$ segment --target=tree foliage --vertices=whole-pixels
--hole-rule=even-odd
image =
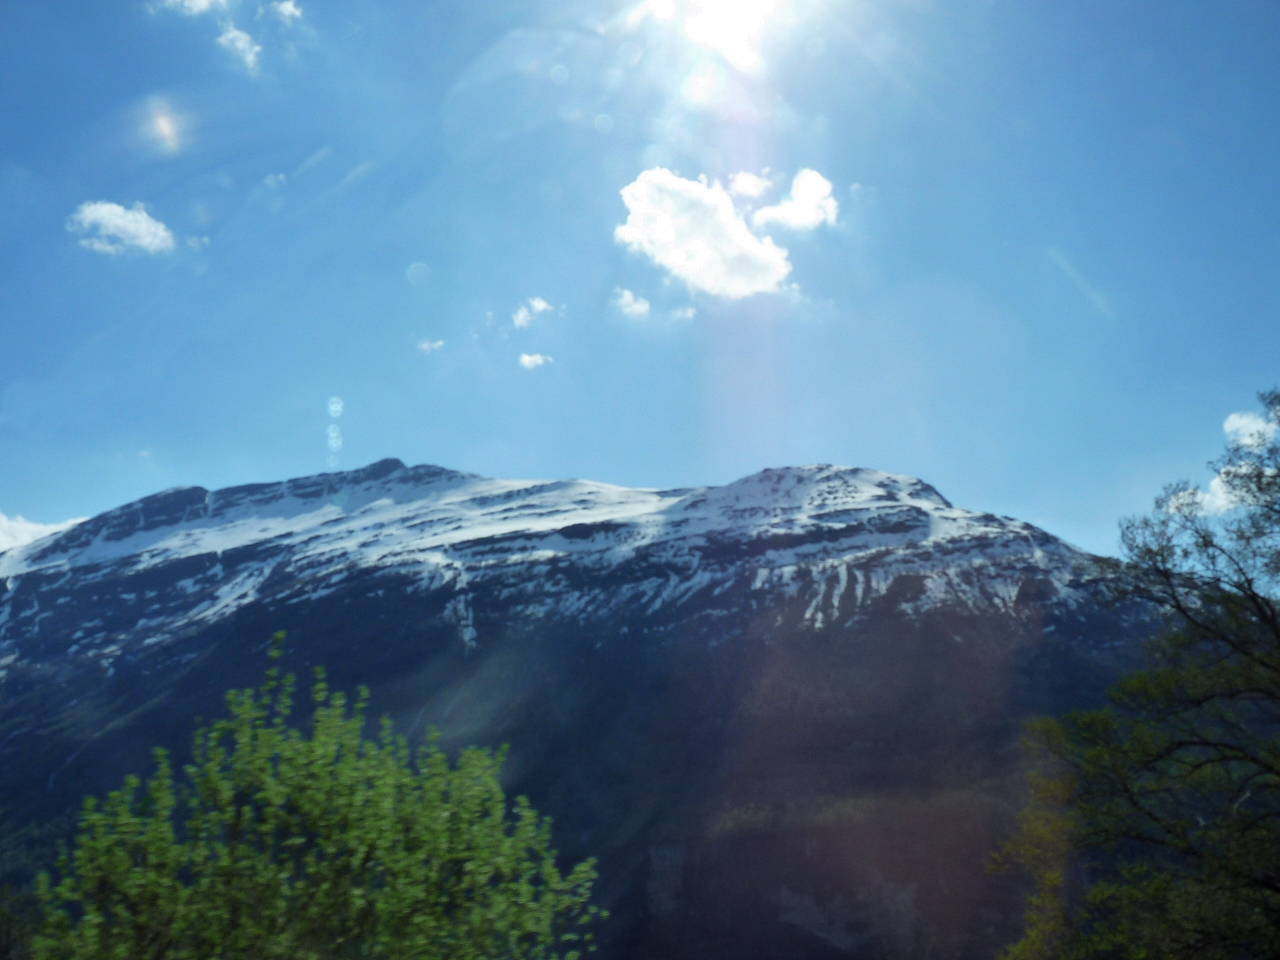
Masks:
[[[1183,958],[1206,960],[1280,956],[1280,600],[1280,390],[1262,395],[1266,417],[1233,418],[1236,433],[1219,462],[1208,495],[1181,483],[1165,490],[1152,515],[1125,522],[1121,531],[1131,588],[1167,613],[1170,628],[1151,646],[1149,665],[1118,683],[1107,708],[1034,724],[1029,739],[1042,760],[1032,782],[1033,799],[1003,857],[1026,865],[1034,879],[1024,938],[1007,951],[1008,960],[1056,957]],[[1070,851],[1078,851],[1078,895],[1072,896]]]
[[[32,945],[35,960],[197,960],[201,958],[475,958],[577,958],[589,945],[596,910],[588,902],[595,862],[583,861],[562,876],[550,845],[550,824],[518,797],[509,811],[498,777],[502,756],[468,748],[452,766],[433,738],[415,753],[384,724],[376,742],[363,738],[365,692],[350,710],[343,694],[329,691],[319,673],[312,691],[313,717],[306,733],[289,726],[294,681],[271,668],[261,689],[229,692],[227,717],[197,732],[182,786],[177,788],[165,753],[156,751],[157,771],[144,785],[132,776],[102,803],[86,800],[72,854],[63,857],[57,884],[42,876],[36,885],[46,918]]]
[[[18,891],[8,886],[0,887],[0,960],[30,960],[30,941],[37,925],[38,911],[28,892]]]

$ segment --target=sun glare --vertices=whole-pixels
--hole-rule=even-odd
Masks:
[[[734,66],[744,70],[751,70],[760,67],[760,57],[756,45],[769,22],[778,12],[779,0],[690,0],[684,23],[685,35],[693,42],[717,51]]]
[[[759,69],[762,65],[758,44],[771,22],[780,19],[784,0],[647,0],[633,11],[631,18],[633,24],[649,16],[660,22],[677,22],[690,42],[716,52],[737,69],[749,72]]]

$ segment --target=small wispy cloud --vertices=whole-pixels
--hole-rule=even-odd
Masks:
[[[417,344],[417,349],[425,353],[431,353],[442,349],[445,345],[445,341],[441,340],[432,341],[430,340],[423,340]]]
[[[132,250],[153,254],[171,251],[175,246],[174,236],[167,226],[149,215],[140,201],[128,209],[119,204],[106,201],[83,202],[67,221],[67,229],[72,233],[87,234],[79,242],[84,247],[104,254],[117,255]]]
[[[332,148],[329,146],[323,146],[313,152],[304,159],[294,171],[293,175],[298,176],[302,174],[325,161],[332,154]]]
[[[650,312],[650,304],[644,297],[638,296],[628,289],[617,288],[614,294],[613,303],[622,314],[628,317],[636,319],[647,317]]]
[[[1048,247],[1046,251],[1047,256],[1076,287],[1098,312],[1109,318],[1114,319],[1115,313],[1106,297],[1091,285],[1079,270],[1055,247]]]
[[[273,189],[277,189],[283,186],[287,180],[286,174],[282,173],[268,175],[264,177],[263,184],[269,188]]]
[[[162,4],[165,8],[173,10],[189,15],[198,15],[217,10],[225,10],[227,6],[227,0],[163,0]]]
[[[280,21],[284,23],[286,26],[291,25],[302,17],[302,10],[294,0],[277,0],[270,5],[272,10]]]
[[[358,163],[351,168],[344,177],[340,184],[342,186],[346,186],[362,179],[376,167],[376,162],[372,160],[366,160]]]
[[[679,308],[673,309],[671,313],[672,318],[678,320],[691,320],[695,318],[697,310],[691,306],[686,306]]]
[[[542,298],[537,296],[530,298],[515,311],[512,315],[513,324],[519,328],[527,327],[534,316],[554,310],[551,304]]]
[[[227,22],[223,27],[223,31],[217,39],[217,43],[240,58],[250,73],[256,72],[258,67],[258,57],[262,49],[247,32],[239,29],[231,22]]]
[[[823,224],[835,225],[838,214],[838,204],[832,195],[832,183],[815,170],[802,168],[794,177],[790,195],[777,204],[760,208],[752,216],[752,222],[758,229],[774,223],[792,230],[800,231],[814,229]]]
[[[227,0],[159,0],[158,4],[151,7],[152,11],[162,8],[190,16],[214,15],[221,31],[215,40],[218,45],[239,59],[250,74],[258,73],[259,57],[263,48],[249,33],[237,26],[229,16],[233,4]],[[259,19],[269,11],[287,28],[302,18],[302,10],[296,0],[271,0],[264,6],[258,4],[257,15]]]
[[[527,354],[529,353],[521,353],[519,359],[519,365],[525,369],[531,370],[546,364],[553,362],[553,358],[539,353]]]

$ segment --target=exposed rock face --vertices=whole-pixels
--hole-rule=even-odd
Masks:
[[[269,635],[288,629],[287,665],[325,664],[335,686],[369,685],[373,707],[412,737],[437,726],[448,745],[510,743],[509,785],[554,818],[562,852],[600,857],[600,901],[615,914],[603,932],[604,956],[749,960],[756,957],[984,957],[1017,931],[1018,886],[984,871],[987,854],[1009,823],[1020,792],[1016,735],[1021,717],[1093,702],[1145,626],[1138,614],[1100,603],[1101,584],[1082,553],[1026,523],[955,508],[923,481],[866,470],[821,466],[766,471],[724,487],[651,492],[583,482],[516,483],[385,461],[359,471],[211,492],[196,487],[156,494],[0,556],[0,794],[13,824],[51,815],[147,766],[153,744],[184,752],[196,716],[216,716],[223,690],[259,678]]]

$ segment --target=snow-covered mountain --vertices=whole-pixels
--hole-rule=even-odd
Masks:
[[[1082,554],[1025,522],[957,509],[920,480],[875,471],[823,466],[768,470],[721,488],[638,490],[582,481],[538,482],[497,480],[386,460],[360,471],[210,492],[200,487],[168,491],[101,515],[56,535],[1,554],[0,655],[13,670],[45,655],[89,657],[106,669],[136,646],[166,644],[259,600],[301,604],[332,594],[354,573],[411,575],[425,591],[451,590],[462,643],[479,642],[468,601],[476,589],[499,589],[517,617],[579,616],[640,608],[648,615],[678,610],[747,578],[753,593],[777,588],[808,601],[801,622],[817,631],[830,621],[849,618],[903,573],[920,574],[927,586],[918,602],[1013,605],[1026,577],[1039,577],[1065,589]],[[117,589],[125,583],[179,564],[187,574],[165,591]],[[50,589],[84,615],[77,623],[39,598]],[[625,573],[623,580],[577,583],[585,571]],[[99,585],[110,583],[114,617],[103,618]]]
[[[1101,576],[1082,552],[1021,521],[956,508],[926,482],[871,470],[818,466],[768,470],[723,487],[640,491],[597,483],[505,481],[386,460],[361,470],[211,492],[199,487],[166,491],[0,554],[0,794],[16,822],[35,819],[140,767],[156,741],[181,749],[194,714],[210,715],[228,684],[253,683],[270,633],[288,628],[293,665],[326,663],[336,684],[368,683],[375,705],[413,736],[434,725],[452,742],[512,743],[511,779],[565,827],[564,849],[601,856],[603,895],[616,912],[607,948],[615,956],[881,955],[946,942],[949,956],[977,955],[1010,929],[1012,914],[980,862],[1017,787],[1010,745],[1020,715],[1089,700],[1138,628],[1131,614],[1099,603]],[[834,848],[865,834],[902,851],[829,860]],[[916,849],[945,822],[953,831],[931,854]],[[912,839],[894,819],[905,809],[924,820]]]

